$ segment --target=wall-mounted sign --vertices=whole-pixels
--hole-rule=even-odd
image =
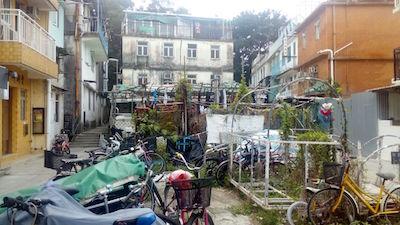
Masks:
[[[35,134],[44,134],[45,132],[45,113],[45,109],[43,108],[33,108],[32,113],[32,133]]]

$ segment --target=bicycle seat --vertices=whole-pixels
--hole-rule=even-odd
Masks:
[[[376,173],[377,176],[384,179],[385,180],[393,180],[395,177],[395,175],[391,173],[385,173],[379,172],[381,173]]]

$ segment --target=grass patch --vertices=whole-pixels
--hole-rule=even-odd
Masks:
[[[253,219],[257,221],[260,225],[283,225],[284,223],[284,215],[280,212],[276,210],[265,210],[262,208],[252,203],[248,200],[247,200],[241,204],[237,206],[233,206],[229,208],[231,212],[235,215],[244,215],[249,216]]]

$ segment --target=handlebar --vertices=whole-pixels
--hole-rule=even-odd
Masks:
[[[0,205],[2,207],[11,208],[15,208],[17,209],[26,211],[29,210],[29,205],[20,199],[9,197],[4,197],[3,199],[3,203],[4,204]]]
[[[197,171],[201,169],[201,167],[198,167],[194,166],[196,167],[191,167],[186,160],[182,154],[178,152],[176,152],[175,155],[181,159],[184,163],[187,168],[188,169],[192,171]]]

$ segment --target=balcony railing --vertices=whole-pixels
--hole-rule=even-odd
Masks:
[[[89,17],[91,18],[86,18],[83,20],[83,24],[82,31],[85,33],[98,33],[100,40],[102,44],[108,53],[108,40],[106,32],[104,27],[104,23],[99,21],[102,21],[97,17]]]
[[[151,37],[177,38],[192,39],[219,40],[232,40],[232,28],[228,25],[224,26],[220,25],[212,26],[211,25],[207,26],[197,27],[194,25],[192,25],[162,24],[164,23],[157,22],[130,20],[126,20],[123,25],[123,31],[125,35],[133,35]]]
[[[19,42],[35,50],[52,61],[56,63],[56,47],[55,40],[50,36],[48,32],[41,27],[38,23],[25,13],[21,10],[17,9],[6,9],[2,8],[0,11],[0,41],[8,41]]]

